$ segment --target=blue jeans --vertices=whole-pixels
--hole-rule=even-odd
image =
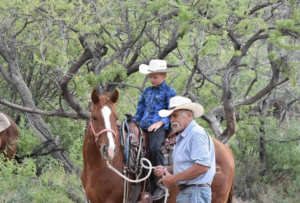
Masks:
[[[178,195],[176,201],[176,203],[211,203],[212,198],[211,189],[210,187],[190,187],[183,189]]]

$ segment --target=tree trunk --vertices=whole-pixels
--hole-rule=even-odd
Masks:
[[[260,176],[265,176],[266,174],[267,160],[266,149],[266,145],[264,137],[265,137],[264,124],[263,117],[260,122],[261,123],[261,127],[259,128],[260,136],[260,146],[259,150],[260,162]]]

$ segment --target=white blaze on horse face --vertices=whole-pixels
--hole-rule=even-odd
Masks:
[[[111,125],[110,120],[111,111],[109,107],[105,106],[101,109],[101,110],[103,118],[104,118],[105,128],[107,129],[111,129]],[[112,133],[111,132],[107,132],[107,136],[109,141],[108,152],[108,154],[109,158],[113,158],[114,154],[115,145]]]

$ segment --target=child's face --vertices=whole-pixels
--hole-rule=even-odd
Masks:
[[[153,87],[157,87],[158,86],[164,81],[166,77],[166,73],[150,73],[149,75],[149,79]]]

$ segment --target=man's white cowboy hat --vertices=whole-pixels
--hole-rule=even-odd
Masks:
[[[157,60],[151,60],[149,64],[150,65],[142,64],[139,67],[139,69],[140,73],[145,74],[155,73],[159,73],[176,72],[173,70],[167,69],[167,64],[165,60],[159,60],[155,59]]]
[[[194,113],[194,117],[199,117],[203,115],[204,111],[203,106],[197,103],[194,103],[188,98],[180,96],[175,96],[170,99],[170,106],[168,110],[160,110],[159,112],[159,116],[162,117],[166,117],[173,113],[176,110],[183,109],[190,110]]]

